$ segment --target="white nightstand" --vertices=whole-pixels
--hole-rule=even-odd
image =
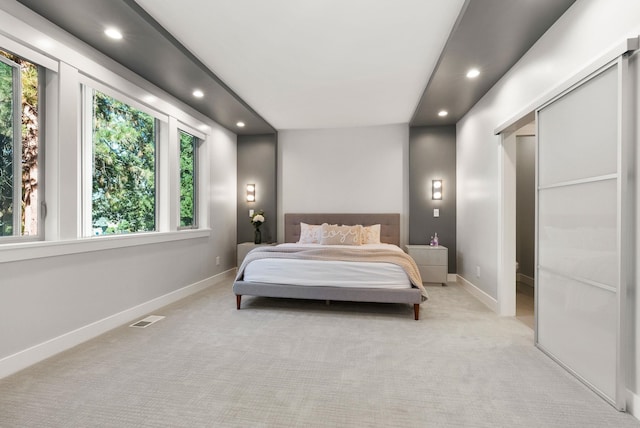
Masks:
[[[419,268],[420,274],[424,283],[441,283],[446,286],[448,271],[448,248],[441,246],[415,245],[406,245],[405,247],[407,252],[414,260]]]
[[[270,245],[275,245],[273,244],[264,243],[260,244],[256,244],[252,242],[246,242],[237,244],[237,268],[241,265],[248,252],[257,247],[261,246]]]

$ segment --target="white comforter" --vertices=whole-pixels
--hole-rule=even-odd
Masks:
[[[385,288],[402,289],[411,288],[411,284],[407,275],[401,267],[391,263],[326,261],[290,259],[260,259],[253,261],[246,266],[244,272],[244,281],[311,286],[362,287],[365,283],[367,288]],[[343,247],[353,249],[384,249],[402,252],[399,247],[389,244],[368,244],[360,246],[331,246],[338,248]],[[281,247],[293,246],[298,247],[302,245],[311,248],[318,248],[323,246],[319,244],[280,244]]]

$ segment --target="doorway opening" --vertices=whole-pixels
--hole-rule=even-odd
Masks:
[[[501,316],[517,317],[535,332],[535,303],[534,282],[535,260],[535,176],[536,131],[535,112],[524,115],[501,133],[502,139],[499,150],[501,192],[499,220],[500,239],[499,241],[498,312]]]
[[[501,235],[499,250],[498,311],[500,315],[515,317],[533,330],[535,330],[535,207],[536,186],[535,181],[536,145],[536,131],[535,114],[531,112],[523,117],[502,133],[502,139],[500,148],[501,206],[499,219]]]
[[[516,318],[534,331],[535,297],[535,198],[536,193],[535,178],[535,155],[536,149],[535,122],[532,122],[516,131],[516,160],[515,164],[516,174],[516,247],[515,251],[516,279],[514,284],[516,291]]]
[[[633,96],[629,54],[638,47],[637,38],[632,43],[628,40],[575,76],[528,106],[529,113],[520,114],[497,128],[495,133],[502,136],[499,152],[500,184],[499,238],[497,299],[499,315],[516,316],[516,243],[516,188],[516,131],[536,119],[535,280],[534,345],[620,411],[626,407],[627,337],[629,339],[628,290],[634,270],[633,174],[634,170]]]

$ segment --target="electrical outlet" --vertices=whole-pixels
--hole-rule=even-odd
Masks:
[[[440,216],[439,208],[438,210],[437,208],[433,210],[433,216],[437,218],[438,217]]]
[[[480,266],[476,266],[476,277],[479,278],[480,278],[481,274]]]
[[[216,266],[220,265],[220,256],[216,256]]]

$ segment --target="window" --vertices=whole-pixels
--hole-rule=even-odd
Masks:
[[[179,130],[180,148],[180,228],[197,228],[196,217],[196,161],[198,138],[186,132]]]
[[[90,220],[92,235],[115,234],[151,231],[156,230],[156,151],[157,125],[153,116],[101,92],[85,87],[85,100],[89,104],[92,117],[90,133],[92,142],[91,211],[86,217]]]
[[[40,236],[39,208],[41,187],[40,176],[42,172],[40,166],[42,157],[40,151],[39,136],[40,72],[39,67],[15,55],[0,50],[0,237]]]

